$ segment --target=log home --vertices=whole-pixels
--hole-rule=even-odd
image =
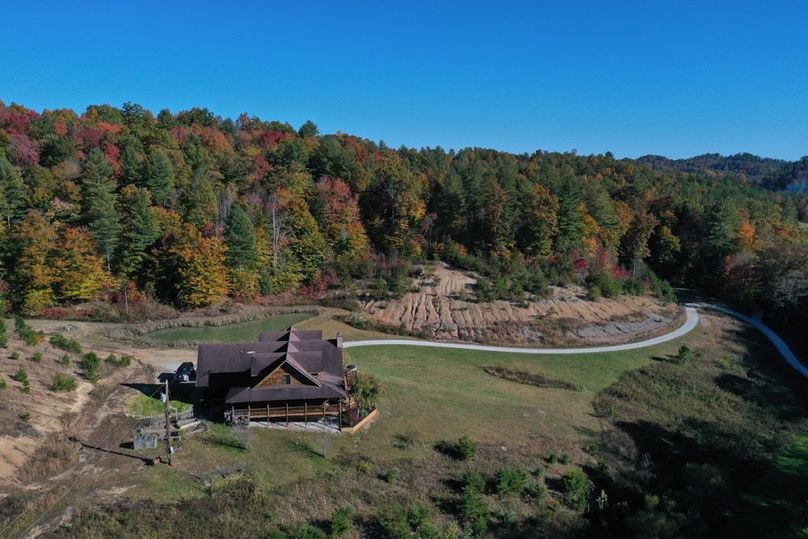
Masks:
[[[280,421],[309,421],[331,416],[341,419],[346,388],[343,365],[342,337],[338,334],[333,340],[322,339],[322,331],[306,331],[291,327],[285,331],[261,333],[257,342],[218,344],[200,344],[198,353],[196,386],[200,392],[201,404],[207,407],[225,406],[225,419],[235,422],[255,420]]]

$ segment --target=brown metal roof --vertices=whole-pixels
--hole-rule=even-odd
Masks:
[[[225,402],[234,403],[305,399],[328,399],[337,398],[345,394],[343,371],[342,349],[337,346],[335,341],[323,340],[321,331],[303,331],[293,327],[281,332],[263,332],[257,342],[218,344],[200,344],[198,354],[196,386],[204,390],[227,391]],[[301,374],[302,378],[312,384],[306,383],[254,389],[256,385],[269,374],[284,365]]]

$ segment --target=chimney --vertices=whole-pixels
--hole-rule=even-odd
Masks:
[[[340,330],[336,334],[336,344],[338,348],[342,348],[343,346],[343,334]]]

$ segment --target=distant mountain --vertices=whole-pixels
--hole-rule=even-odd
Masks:
[[[729,156],[724,156],[714,153],[709,153],[686,159],[671,159],[661,156],[649,155],[638,158],[637,161],[658,170],[675,170],[680,172],[713,175],[723,177],[736,177],[740,180],[748,183],[760,185],[773,190],[804,191],[806,182],[806,170],[808,166],[808,157],[796,162],[761,157],[747,153],[741,153]]]

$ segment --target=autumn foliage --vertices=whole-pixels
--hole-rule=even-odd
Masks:
[[[249,302],[260,296],[302,289],[313,296],[356,279],[374,279],[392,290],[405,290],[410,261],[437,258],[482,273],[481,295],[517,301],[546,291],[548,284],[578,283],[590,288],[591,296],[670,291],[664,280],[721,294],[732,301],[794,310],[804,307],[808,284],[804,254],[808,233],[798,220],[808,215],[806,197],[759,187],[794,184],[785,176],[804,174],[805,162],[787,164],[754,182],[735,173],[718,173],[711,157],[709,168],[686,170],[679,164],[656,159],[617,160],[611,154],[590,156],[542,152],[519,155],[481,149],[460,150],[393,148],[346,134],[322,135],[311,121],[296,130],[286,123],[262,120],[245,114],[234,120],[220,118],[203,109],[153,114],[136,104],[91,106],[82,114],[63,109],[40,112],[0,102],[0,278],[1,304],[29,315],[43,314],[64,305],[102,299],[129,304],[148,297],[186,309],[209,305],[230,297]]]

